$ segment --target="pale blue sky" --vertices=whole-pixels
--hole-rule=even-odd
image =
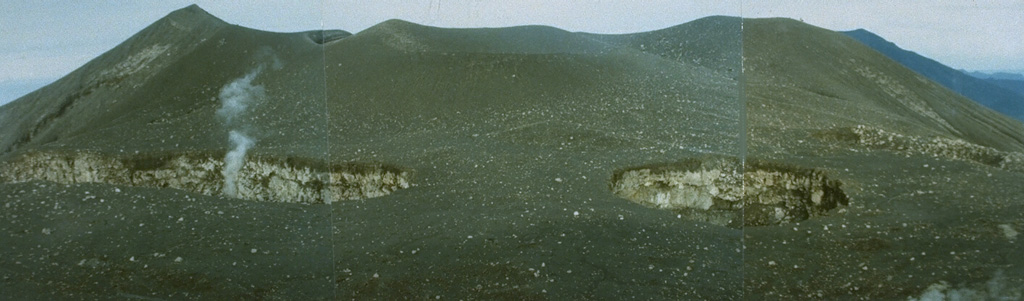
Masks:
[[[496,1],[484,0],[377,0],[373,1],[301,0],[200,1],[178,0],[146,1],[111,0],[79,1],[33,0],[2,0],[0,7],[0,105],[51,82],[106,51],[171,11],[194,3],[227,22],[263,30],[289,32],[325,28],[357,32],[387,19],[398,18],[422,24],[445,27],[497,27],[530,24],[550,25],[572,31],[619,33],[653,30],[683,23],[709,15],[726,15],[750,17],[789,17],[834,30],[867,29],[903,47],[957,68],[973,70],[1024,70],[1024,0],[984,1],[921,0],[903,1],[879,0],[845,1],[752,1],[746,0],[712,1],[659,0],[647,1],[625,0],[585,0],[563,1],[539,0]]]

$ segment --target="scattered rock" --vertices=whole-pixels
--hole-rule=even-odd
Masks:
[[[940,137],[927,138],[900,134],[862,125],[853,127],[839,128],[821,131],[815,134],[818,139],[851,143],[873,149],[882,149],[904,154],[911,154],[926,155],[964,161],[969,161],[1011,171],[1024,171],[1024,154],[1016,152],[1006,152],[975,144],[959,139]]]

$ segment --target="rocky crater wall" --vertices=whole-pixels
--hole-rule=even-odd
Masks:
[[[224,195],[223,156],[197,153],[129,156],[119,157],[87,152],[62,153],[56,152],[30,152],[0,164],[0,182],[22,182],[36,180],[50,181],[63,184],[82,183],[104,183],[108,184],[179,189],[209,195]],[[396,167],[379,164],[361,164],[353,163],[329,166],[323,163],[299,158],[281,159],[248,156],[238,173],[236,198],[245,200],[312,204],[377,197],[387,195],[397,190],[411,187],[409,172]]]
[[[829,179],[824,172],[763,162],[750,162],[743,171],[738,161],[729,159],[693,159],[678,163],[646,166],[619,170],[613,176],[609,187],[613,193],[628,200],[651,207],[675,211],[689,219],[738,228],[742,226],[762,226],[796,222],[823,215],[835,208],[848,205],[848,198],[841,188],[842,184],[836,180]]]

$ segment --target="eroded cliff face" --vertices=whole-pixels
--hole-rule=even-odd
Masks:
[[[813,217],[825,215],[829,211],[838,207],[848,205],[850,199],[841,188],[842,184],[838,181],[830,179],[821,171],[811,169],[789,168],[780,166],[762,165],[744,172],[744,197],[743,201],[744,209],[743,214],[744,224],[748,226],[760,226],[802,221]]]
[[[225,191],[224,161],[218,156],[193,153],[184,154],[140,155],[119,157],[87,152],[64,153],[50,152],[34,152],[23,154],[6,162],[0,163],[0,182],[22,182],[36,180],[50,181],[63,184],[82,183],[97,183],[149,187],[172,188],[209,195],[223,195]],[[246,200],[313,204],[384,196],[399,189],[410,188],[409,172],[380,164],[349,164],[329,166],[321,163],[298,159],[257,158],[249,156],[238,172],[234,197]]]
[[[743,194],[742,177],[738,169],[724,161],[719,161],[718,164],[700,164],[696,166],[675,165],[644,167],[622,171],[613,178],[611,189],[615,194],[642,204],[650,205],[662,209],[680,209],[684,208],[705,210],[714,209],[732,209],[737,202],[741,199]]]
[[[672,210],[687,218],[732,227],[773,225],[799,221],[821,215],[841,205],[848,205],[848,198],[841,188],[841,182],[830,179],[821,171],[791,167],[759,162],[748,164],[746,170],[741,171],[738,162],[722,159],[692,160],[683,163],[633,168],[618,172],[612,177],[611,189],[613,193],[636,203],[663,209]]]

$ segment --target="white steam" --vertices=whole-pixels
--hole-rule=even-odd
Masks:
[[[224,179],[223,193],[233,197],[237,196],[237,180],[238,172],[241,168],[244,162],[245,155],[248,149],[254,145],[255,141],[235,129],[229,132],[229,141],[233,149],[227,153],[224,160],[225,166],[222,172]]]
[[[256,104],[261,99],[265,97],[265,88],[261,85],[253,85],[253,81],[264,71],[267,63],[261,63],[243,76],[232,81],[222,88],[219,94],[222,106],[215,112],[229,131],[228,143],[230,150],[226,154],[224,160],[225,165],[222,174],[224,178],[224,186],[222,190],[225,195],[237,198],[239,172],[244,164],[247,151],[255,145],[256,140],[245,131],[246,125],[243,120],[252,105]],[[257,60],[268,61],[273,69],[280,69],[283,65],[270,48],[263,47],[257,51]]]
[[[263,71],[264,67],[261,65],[255,68],[242,77],[234,80],[223,87],[220,92],[219,96],[223,106],[216,112],[218,116],[222,118],[226,125],[230,128],[236,126],[236,119],[243,115],[248,107],[255,99],[262,98],[265,94],[265,90],[261,85],[252,86],[252,80]]]

